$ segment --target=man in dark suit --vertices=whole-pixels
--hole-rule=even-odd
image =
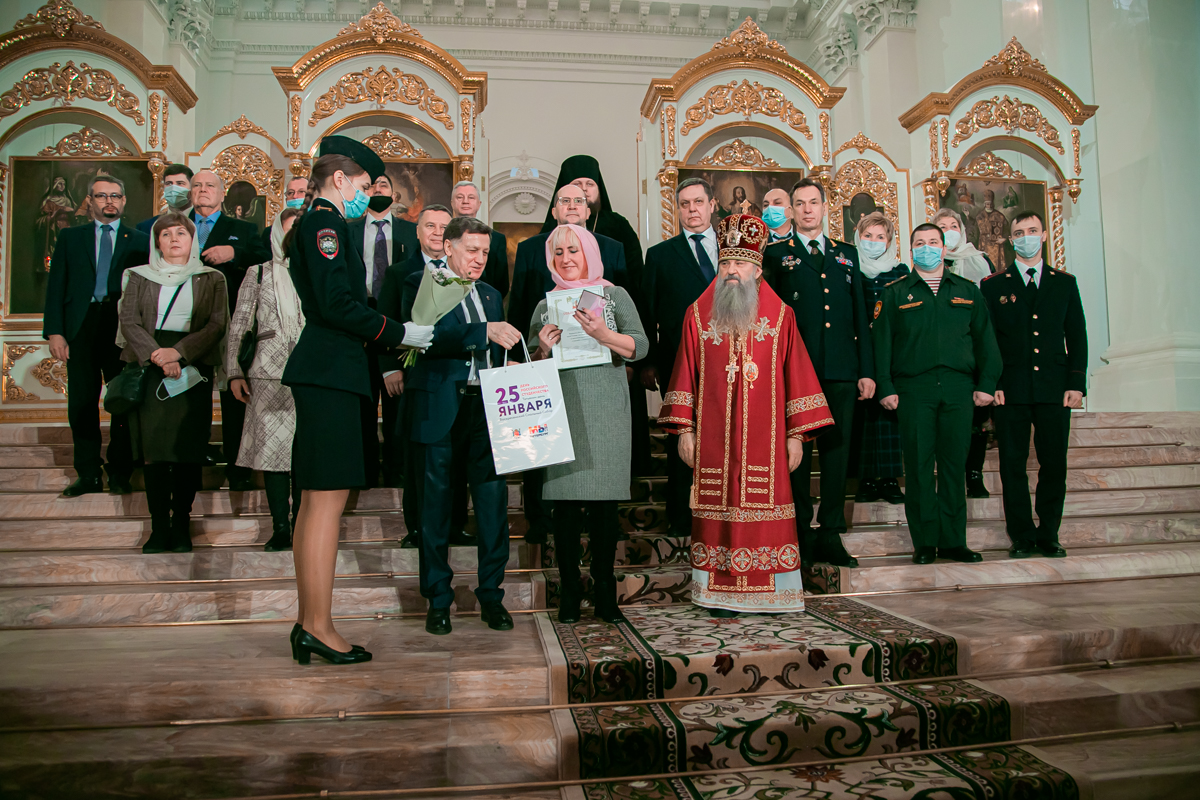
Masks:
[[[509,267],[507,248],[507,239],[505,235],[493,229],[487,264],[481,280],[497,289],[501,294],[502,298],[507,296],[510,284]],[[479,189],[472,181],[460,181],[453,187],[451,201],[452,217],[477,217],[481,204]]]
[[[126,205],[124,183],[110,176],[99,176],[92,180],[88,190],[95,221],[61,231],[53,253],[47,286],[43,335],[49,342],[52,355],[66,364],[68,383],[68,418],[74,445],[74,467],[78,477],[62,494],[68,498],[103,490],[99,401],[102,383],[112,380],[124,368],[115,342],[123,272],[128,268],[149,263],[149,237],[119,221]],[[109,488],[113,494],[129,494],[133,460],[128,424],[125,415],[112,417],[107,451]]]
[[[550,233],[541,233],[520,243],[517,248],[507,320],[524,337],[528,336],[533,311],[549,292],[556,289],[546,259],[545,249]],[[552,508],[551,502],[542,500],[543,470],[530,470],[522,473],[524,511],[528,528],[525,537],[528,543],[545,544],[550,531]],[[584,191],[580,187],[568,184],[559,188],[550,214],[561,224],[585,225],[590,213]],[[623,245],[619,242],[603,235],[596,235],[604,268],[604,278],[628,291],[633,298],[638,296],[637,287],[632,286],[626,270]]]
[[[479,281],[487,260],[491,229],[477,219],[456,217],[446,228],[443,245],[448,268],[458,276],[476,282],[462,302],[435,324],[432,344],[419,358],[407,374],[406,400],[413,404],[411,439],[424,447],[425,461],[420,558],[420,583],[422,595],[430,601],[425,630],[438,635],[450,633],[449,607],[454,598],[448,553],[453,490],[451,476],[456,448],[468,453],[465,466],[472,494],[478,530],[478,596],[482,620],[495,630],[510,630],[514,624],[503,604],[503,582],[509,547],[506,481],[496,474],[479,381],[480,370],[505,365],[508,350],[521,342],[518,330],[504,321],[500,292]],[[402,320],[409,321],[422,276],[416,271],[406,279]]]
[[[718,245],[712,219],[716,206],[712,186],[702,178],[690,178],[680,183],[676,191],[678,218],[683,229],[680,234],[649,248],[646,255],[643,292],[647,314],[643,322],[651,343],[650,354],[642,369],[642,381],[647,388],[658,387],[664,395],[669,384],[682,333],[685,314],[715,278],[718,255]],[[669,435],[667,446],[667,515],[671,536],[690,537],[692,518],[689,498],[694,473],[678,455],[678,436]]]
[[[191,194],[193,171],[185,165],[176,163],[168,165],[164,170],[162,178],[162,188],[163,198],[169,209],[190,216],[192,208]],[[154,223],[158,218],[158,214],[138,223],[136,227],[138,231],[144,232],[149,236]]]
[[[1086,389],[1088,350],[1085,316],[1075,276],[1046,267],[1041,254],[1047,235],[1042,218],[1033,211],[1016,214],[1010,228],[1016,259],[1004,272],[985,277],[980,287],[989,309],[1003,361],[1003,370],[995,395],[995,422],[998,441],[1006,527],[1013,545],[1009,556],[1022,559],[1038,552],[1050,558],[1067,555],[1057,540],[1065,498],[1071,408],[1081,408]],[[1027,471],[1031,426],[1039,468],[1036,495],[1037,526],[1033,523]]]
[[[829,239],[821,233],[827,208],[824,187],[817,181],[805,177],[791,189],[793,236],[767,247],[764,254],[764,279],[795,312],[798,327],[836,425],[821,432],[816,441],[820,451],[820,507],[817,514],[819,528],[814,541],[811,531],[813,511],[810,491],[813,443],[805,442],[801,465],[791,476],[802,559],[849,567],[857,566],[857,561],[845,549],[839,536],[847,530],[845,515],[845,483],[849,461],[856,400],[872,399],[875,390],[872,342],[857,251],[854,246]]]
[[[221,212],[226,188],[221,177],[211,170],[202,169],[193,178],[192,199],[194,206],[191,217],[195,224],[201,259],[205,265],[220,271],[225,275],[231,312],[248,267],[270,261],[270,248],[263,248],[258,229],[252,222],[237,219]],[[250,469],[236,466],[244,422],[246,405],[235,398],[232,392],[223,389],[220,393],[223,450],[226,460],[226,473],[231,491],[247,491],[253,488]]]

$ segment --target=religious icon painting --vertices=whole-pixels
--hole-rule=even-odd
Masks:
[[[682,167],[677,178],[680,183],[688,178],[701,177],[712,185],[718,208],[712,224],[732,214],[748,214],[758,217],[762,216],[763,194],[775,188],[789,188],[804,176],[804,170],[763,170],[740,168],[702,168]]]
[[[957,177],[951,179],[950,185],[940,200],[940,207],[953,209],[962,217],[965,237],[1001,270],[1016,258],[1010,240],[1011,224],[1016,215],[1025,211],[1035,211],[1046,221],[1048,204],[1046,182],[993,178]],[[1049,263],[1048,241],[1044,247],[1043,258]]]

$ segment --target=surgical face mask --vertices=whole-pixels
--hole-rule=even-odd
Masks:
[[[953,250],[958,247],[962,240],[962,236],[959,231],[951,230],[947,230],[943,232],[946,248]]]
[[[884,254],[887,248],[887,242],[868,240],[861,240],[858,244],[858,249],[869,259],[877,259]]]
[[[163,193],[164,199],[171,208],[176,209],[181,209],[186,207],[190,200],[190,188],[173,184],[168,184],[163,187]]]
[[[156,396],[161,402],[176,396],[207,380],[194,366],[187,366],[182,369],[181,374],[178,378],[165,377],[156,391]],[[167,397],[161,395],[164,390]]]
[[[1014,248],[1018,256],[1026,259],[1031,258],[1040,253],[1042,246],[1042,240],[1040,235],[1028,235],[1026,236],[1017,237],[1012,240]]]
[[[935,271],[942,263],[943,250],[939,248],[927,245],[924,245],[913,248],[913,260],[915,265],[920,269],[927,271]]]
[[[370,199],[362,189],[356,189],[354,195],[351,199],[347,200],[339,189],[339,196],[343,199],[344,205],[344,215],[346,219],[355,219],[364,215],[369,205]]]
[[[784,207],[780,206],[770,205],[763,209],[762,218],[769,228],[776,229],[783,226],[787,220],[786,211]]]
[[[303,207],[305,199],[306,198],[302,196],[292,199],[288,199],[285,204],[287,208],[294,209],[299,209]]]

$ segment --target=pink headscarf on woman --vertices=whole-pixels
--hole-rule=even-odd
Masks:
[[[583,227],[568,223],[559,227],[552,231],[546,242],[546,255],[547,265],[558,290],[596,286],[613,286],[613,284],[603,278],[604,269],[597,240],[594,235]],[[569,229],[577,237],[584,255],[587,266],[587,278],[570,281],[563,279],[554,266],[555,253],[552,244],[556,233],[564,228]]]

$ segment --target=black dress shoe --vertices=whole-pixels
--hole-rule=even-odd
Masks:
[[[988,498],[991,496],[984,484],[982,472],[978,471],[971,471],[967,473],[966,489],[967,497],[981,499]]]
[[[1051,558],[1062,558],[1067,556],[1066,550],[1057,542],[1041,543],[1036,545],[1037,549],[1043,556]]]
[[[302,627],[300,623],[295,623],[290,633],[289,638],[293,659],[298,661],[299,653],[297,646],[297,641],[300,635],[303,631]],[[358,645],[352,645],[351,649],[355,652],[366,652],[364,648]]]
[[[459,531],[450,534],[449,543],[452,546],[477,546],[478,542],[478,537],[465,531]]]
[[[272,536],[263,548],[265,552],[278,552],[292,549],[292,532],[291,525],[287,522],[273,524],[273,529]]]
[[[965,546],[960,547],[942,548],[937,548],[937,557],[964,563],[977,563],[983,560],[982,554],[972,550]]]
[[[156,554],[165,552],[170,549],[172,543],[170,532],[158,531],[152,531],[151,535],[142,547],[142,554]]]
[[[846,550],[838,533],[820,533],[814,554],[814,560],[819,563],[827,563],[835,566],[851,568],[858,567],[859,563],[856,558],[849,554]]]
[[[938,550],[934,547],[921,547],[916,549],[912,557],[913,563],[923,565],[932,564],[936,559]]]
[[[867,503],[877,501],[881,499],[878,482],[873,479],[863,479],[859,481],[859,489],[855,497],[855,503]]]
[[[557,617],[559,623],[566,624],[570,624],[579,622],[581,618],[581,599],[578,591],[572,592],[563,591],[560,595],[559,606]]]
[[[420,549],[420,538],[418,534],[414,533],[410,533],[404,537],[400,544],[401,549]]]
[[[372,660],[372,654],[364,649],[352,647],[350,651],[338,651],[329,647],[301,628],[295,640],[294,649],[297,661],[302,665],[308,665],[311,661],[311,655],[315,654],[334,664],[353,664],[362,663]]]
[[[101,478],[78,478],[61,493],[63,497],[71,498],[81,496],[90,493],[102,493],[104,490]]]
[[[514,624],[511,615],[500,602],[494,602],[481,605],[481,618],[492,630],[503,631],[513,630]]]
[[[179,553],[192,552],[193,546],[190,531],[190,525],[188,520],[185,520],[177,525],[173,520],[171,532],[171,544],[169,548],[171,552]]]
[[[1033,544],[1025,542],[1019,542],[1013,544],[1008,553],[1009,557],[1015,559],[1021,559],[1033,557],[1037,554],[1037,550]]]
[[[739,612],[720,608],[709,608],[708,610],[711,618],[724,619],[736,618],[739,614]]]
[[[108,490],[111,495],[131,495],[133,491],[129,476],[114,476],[110,475],[108,479]]]
[[[896,479],[889,479],[879,483],[878,487],[880,498],[890,504],[895,505],[903,504],[904,500],[904,496],[903,492],[900,488]]]
[[[449,634],[452,630],[449,608],[430,608],[427,612],[427,616],[425,626],[426,631],[435,635],[444,635]]]
[[[531,526],[523,538],[527,544],[532,544],[543,545],[547,543],[549,536],[549,531],[546,526],[542,525]]]

